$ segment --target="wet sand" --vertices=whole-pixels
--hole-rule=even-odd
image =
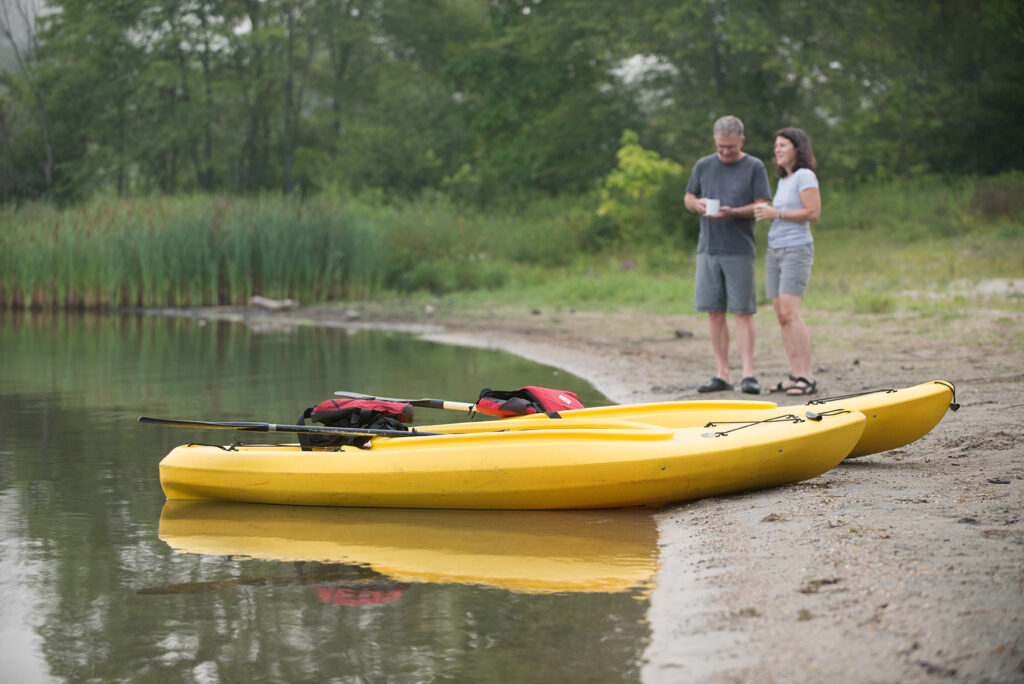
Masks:
[[[815,347],[815,368],[821,395],[831,396],[942,379],[955,383],[961,410],[948,413],[931,433],[904,448],[847,461],[819,478],[785,487],[670,506],[659,511],[659,572],[648,617],[653,632],[642,669],[644,682],[931,682],[1024,682],[1024,312],[986,307],[984,299],[968,314],[806,314]],[[714,367],[705,318],[696,316],[516,310],[447,311],[442,303],[428,310],[362,304],[243,314],[253,324],[293,323],[406,330],[436,341],[506,350],[580,375],[616,403],[698,398],[695,388],[710,377]],[[782,379],[787,369],[773,314],[763,310],[757,317],[757,372],[763,388]],[[807,400],[774,394],[761,396],[784,405]],[[712,397],[749,399],[753,396],[725,391]],[[212,315],[239,316],[239,311],[224,310]]]

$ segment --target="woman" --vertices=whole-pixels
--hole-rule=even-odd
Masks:
[[[814,245],[809,223],[819,219],[821,206],[815,159],[809,138],[803,130],[796,128],[783,128],[777,132],[774,147],[776,167],[780,180],[771,206],[764,203],[755,205],[755,219],[771,219],[766,258],[766,294],[773,304],[781,330],[783,344],[790,364],[790,372],[787,378],[771,388],[771,392],[782,392],[794,396],[816,394],[817,386],[811,366],[811,343],[808,329],[801,316],[801,306],[813,263]]]

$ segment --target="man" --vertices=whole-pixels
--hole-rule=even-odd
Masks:
[[[688,210],[701,215],[695,286],[695,308],[708,313],[711,339],[717,366],[716,376],[697,390],[703,393],[733,389],[729,365],[729,331],[726,311],[735,317],[737,345],[741,356],[743,374],[741,388],[744,393],[759,394],[760,389],[753,370],[754,335],[753,318],[756,308],[754,218],[753,207],[756,202],[770,202],[771,192],[765,167],[762,161],[743,152],[744,134],[743,123],[735,116],[725,116],[715,122],[713,130],[717,153],[701,158],[695,165],[686,188],[685,203]],[[706,215],[708,200],[718,200],[721,204],[717,213]]]

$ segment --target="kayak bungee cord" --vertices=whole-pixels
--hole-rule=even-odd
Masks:
[[[296,445],[292,443],[246,442],[238,440],[235,440],[228,445],[198,442],[188,442],[185,446],[194,447],[203,447],[216,448],[223,451],[232,452],[238,451],[242,448],[266,448],[270,449],[279,448],[290,448]],[[316,447],[316,451],[323,451],[340,452],[344,451],[343,447],[339,445],[332,446]],[[362,449],[369,449],[369,447],[356,447]]]
[[[805,418],[801,418],[793,414],[788,414],[776,416],[762,420],[752,421],[712,421],[704,425],[705,428],[723,425],[735,424],[739,426],[728,430],[704,433],[702,437],[722,437],[727,436],[731,433],[741,429],[767,423],[780,423],[784,422],[795,423],[805,422],[809,420],[817,422],[821,421],[823,417],[842,414],[851,412],[845,409],[835,409],[829,412],[819,413],[808,411]]]
[[[881,389],[869,390],[861,392],[811,400],[807,402],[807,405],[819,405],[831,402],[882,393],[889,394],[899,391],[893,388]]]
[[[830,402],[861,397],[879,393],[891,394],[900,391],[891,387],[886,389],[878,389],[861,392],[818,399],[808,401],[806,405],[821,405]],[[956,411],[960,408],[960,404],[956,400],[956,389],[953,383],[943,380],[937,380],[933,382],[948,387],[952,393],[952,399],[949,407],[951,411]]]

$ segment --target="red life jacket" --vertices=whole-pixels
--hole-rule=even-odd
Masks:
[[[324,401],[313,407],[305,409],[297,424],[304,425],[307,418],[329,427],[350,428],[367,428],[406,431],[405,424],[413,423],[414,409],[411,404],[378,400],[366,400],[333,398]],[[312,447],[324,447],[346,445],[361,447],[369,440],[370,436],[348,435],[314,435],[299,433],[299,441],[304,450],[308,450]]]
[[[502,418],[537,413],[546,413],[558,418],[557,411],[584,408],[577,395],[573,392],[534,386],[527,386],[517,390],[509,391],[497,391],[486,388],[482,390],[476,404],[476,409],[482,413]]]

